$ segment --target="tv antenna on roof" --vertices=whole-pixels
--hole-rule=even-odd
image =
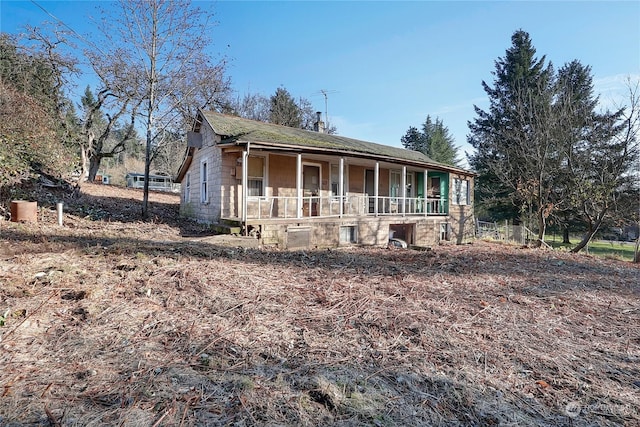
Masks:
[[[328,94],[337,93],[339,91],[322,89],[317,92],[313,94],[316,95],[323,95],[325,100],[325,117],[326,127],[329,128],[328,109]]]

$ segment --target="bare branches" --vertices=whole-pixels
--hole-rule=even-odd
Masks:
[[[109,44],[104,55],[92,55],[92,63],[103,84],[112,91],[122,105],[136,106],[146,131],[145,192],[142,211],[145,217],[148,212],[148,178],[151,161],[157,154],[167,135],[183,135],[194,114],[194,109],[222,105],[230,90],[229,81],[225,76],[226,62],[222,60],[215,64],[211,60],[211,28],[214,24],[212,13],[196,7],[189,1],[152,0],[148,1],[119,1],[120,15],[110,16],[108,27],[105,20],[100,28]]]
[[[65,66],[69,65],[55,53],[55,43],[45,43],[45,48],[19,45],[15,39],[5,35],[0,35],[0,51],[2,58],[0,72],[0,164],[0,189],[5,185],[14,185],[35,172],[44,172],[56,176],[64,176],[73,166],[73,151],[63,143],[69,141],[72,130],[67,126],[74,124],[68,122],[69,105],[60,88],[64,77],[57,75]]]
[[[89,181],[94,181],[103,158],[112,156],[124,151],[126,145],[135,135],[135,121],[139,105],[130,105],[136,100],[126,99],[120,99],[109,89],[104,87],[94,95],[88,86],[82,99],[83,114],[82,125],[82,139],[80,143],[82,158],[82,171]],[[130,120],[128,124],[121,124],[121,118],[129,113]],[[105,109],[111,113],[104,113]],[[107,147],[109,141],[113,143]]]

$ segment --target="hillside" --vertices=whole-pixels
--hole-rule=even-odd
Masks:
[[[7,426],[283,426],[404,426],[409,425],[486,426],[631,426],[640,425],[640,268],[635,264],[580,255],[481,242],[463,246],[443,245],[428,251],[363,248],[291,252],[254,247],[245,240],[229,241],[207,236],[202,227],[177,218],[178,196],[152,193],[152,221],[138,221],[141,191],[85,184],[78,195],[50,195],[50,200],[64,198],[67,205],[63,228],[57,225],[54,208],[43,207],[38,224],[17,224],[0,220],[0,383],[0,425]]]

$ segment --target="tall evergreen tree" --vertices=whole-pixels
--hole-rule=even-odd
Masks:
[[[280,87],[270,99],[269,122],[280,125],[297,128],[300,128],[302,124],[302,112],[295,100],[285,88]]]
[[[449,130],[443,123],[441,119],[436,118],[435,122],[430,121],[432,117],[428,116],[423,126],[423,132],[428,148],[428,156],[433,160],[447,165],[457,166],[459,162],[458,155],[458,147],[455,146],[453,138],[450,134]]]
[[[561,167],[557,171],[557,200],[562,202],[556,204],[553,214],[555,221],[563,229],[563,243],[570,244],[570,228],[579,225],[575,194],[576,174],[571,172],[576,164],[578,152],[588,146],[589,130],[591,126],[597,118],[595,112],[598,102],[598,97],[594,96],[590,66],[583,66],[579,61],[575,60],[570,63],[566,64],[558,70],[555,86],[556,95],[554,108],[556,118],[559,122],[559,137],[565,141],[563,154],[565,158]]]
[[[423,154],[428,155],[429,150],[425,139],[425,135],[419,130],[415,127],[411,126],[407,131],[405,135],[401,137],[401,142],[404,148],[411,150],[422,152]]]
[[[563,135],[569,143],[566,158],[566,167],[561,173],[558,188],[564,189],[563,194],[574,217],[580,220],[584,225],[585,232],[582,239],[571,251],[577,252],[585,247],[599,229],[608,222],[622,219],[630,214],[624,207],[636,193],[633,170],[637,167],[638,154],[638,102],[631,87],[630,106],[613,112],[596,112],[597,98],[593,96],[592,80],[589,67],[582,66],[579,62],[573,61],[559,71],[558,104],[559,117],[562,121]]]
[[[458,155],[458,147],[455,146],[453,138],[450,134],[449,130],[440,119],[436,118],[435,121],[428,115],[420,130],[412,126],[408,129],[406,133],[401,139],[403,146],[408,149],[418,151],[428,156],[433,160],[440,163],[457,166],[459,162]]]
[[[538,227],[538,245],[542,241],[546,227],[546,222],[552,203],[554,169],[558,166],[557,128],[552,122],[553,82],[554,75],[551,64],[545,66],[545,57],[535,58],[536,51],[527,32],[520,30],[513,34],[511,47],[506,51],[506,55],[495,62],[494,80],[493,87],[483,81],[482,85],[490,100],[489,110],[485,111],[475,106],[477,117],[470,125],[469,143],[478,151],[468,159],[479,175],[479,190],[485,194],[478,194],[480,200],[491,200],[503,209],[502,214],[517,219],[527,210],[536,216]]]
[[[477,150],[469,161],[479,174],[477,200],[498,208],[514,218],[528,212],[538,227],[538,245],[543,241],[549,217],[554,217],[566,226],[578,219],[584,224],[586,231],[584,238],[573,250],[579,251],[608,219],[612,219],[628,188],[633,189],[628,180],[638,155],[637,132],[631,124],[637,116],[638,104],[633,98],[628,113],[624,109],[602,113],[596,112],[598,99],[594,94],[590,68],[575,61],[566,64],[555,75],[551,65],[544,66],[544,58],[537,60],[528,34],[519,30],[512,36],[512,45],[505,57],[496,61],[494,87],[482,83],[491,101],[488,112],[476,107],[477,118],[470,125],[469,141]],[[515,209],[506,209],[505,201],[511,203]]]

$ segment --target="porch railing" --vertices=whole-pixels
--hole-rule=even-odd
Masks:
[[[302,206],[298,208],[298,197],[247,197],[247,219],[298,218],[298,211],[302,218],[314,217],[365,216],[399,216],[434,216],[448,214],[446,198],[404,198],[381,196],[360,195],[332,196],[308,196],[302,197]],[[339,209],[342,204],[342,213]]]

